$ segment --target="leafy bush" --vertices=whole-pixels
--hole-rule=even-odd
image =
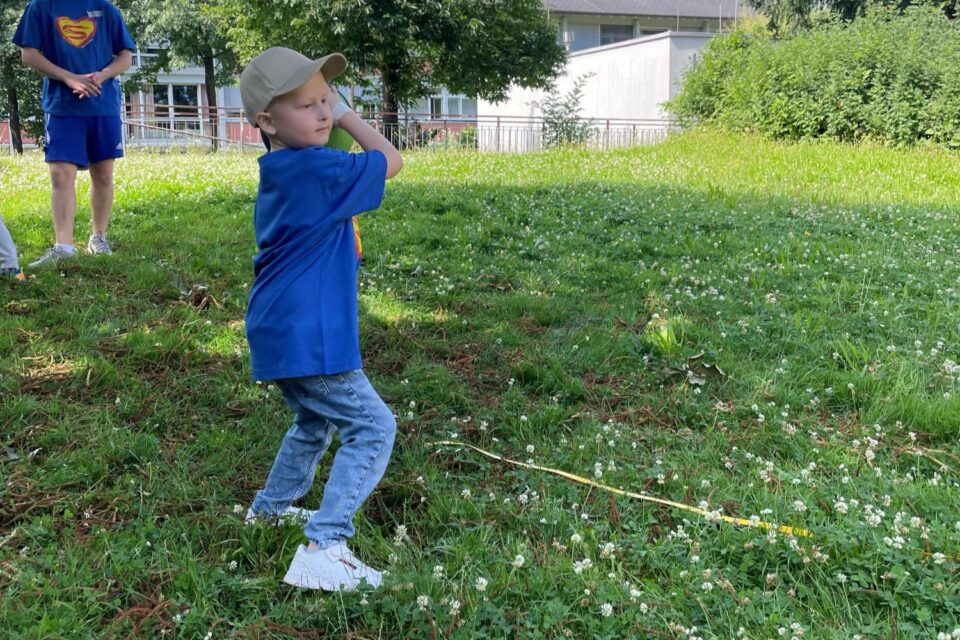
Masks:
[[[709,122],[734,130],[755,131],[777,139],[828,138],[844,141],[879,140],[901,145],[929,141],[960,149],[960,78],[955,70],[960,68],[960,26],[935,9],[918,7],[901,14],[876,8],[852,23],[833,20],[780,40],[761,28],[718,36],[708,44],[694,68],[685,76],[682,91],[667,107],[684,123]]]
[[[456,136],[457,145],[461,147],[477,149],[478,145],[477,128],[472,126],[471,127],[467,127],[459,131]]]
[[[543,145],[548,148],[567,146],[576,146],[585,144],[590,138],[592,131],[590,124],[579,116],[583,95],[583,88],[586,82],[592,74],[586,74],[578,77],[569,91],[563,95],[557,87],[552,87],[549,94],[542,100],[531,103],[543,113]]]

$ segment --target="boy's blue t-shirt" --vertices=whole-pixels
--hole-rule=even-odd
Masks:
[[[259,253],[254,259],[255,279],[246,316],[246,328],[255,380],[265,380],[333,374],[362,368],[359,343],[357,273],[359,248],[354,231],[353,216],[380,207],[384,193],[387,167],[385,155],[378,151],[355,154],[319,147],[288,149],[267,153],[260,158],[260,183],[253,221]]]
[[[51,62],[75,74],[84,75],[100,71],[111,63],[116,55],[124,50],[134,50],[136,46],[117,8],[105,0],[31,0],[16,30],[13,41],[17,46],[38,49]],[[120,111],[119,83],[115,78],[103,83],[101,95],[80,99],[62,82],[44,77],[42,106],[45,113],[63,116],[91,116],[118,115]]]

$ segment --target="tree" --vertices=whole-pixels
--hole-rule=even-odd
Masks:
[[[511,84],[543,89],[559,72],[565,61],[565,52],[540,0],[215,0],[219,17],[239,58],[245,62],[270,46],[288,46],[314,58],[334,50],[344,53],[351,66],[346,81],[360,84],[367,75],[379,76],[385,125],[395,129],[398,111],[429,95],[435,86],[444,85],[451,91],[493,100],[505,99]]]
[[[770,19],[770,28],[778,32],[785,32],[800,28],[806,28],[811,25],[816,11],[821,10],[845,20],[851,20],[864,16],[869,6],[886,7],[901,13],[912,6],[932,6],[941,10],[948,18],[955,19],[960,11],[960,0],[747,0],[749,5]]]
[[[219,131],[217,113],[217,87],[232,81],[238,71],[235,53],[228,46],[226,33],[210,12],[214,0],[133,0],[133,20],[142,25],[144,46],[148,43],[157,45],[160,49],[158,57],[139,70],[134,81],[140,83],[152,81],[159,70],[168,71],[177,67],[195,65],[203,67],[208,107],[206,113],[213,140],[213,149],[218,147]]]
[[[21,63],[19,48],[10,41],[24,11],[24,3],[18,0],[0,0],[0,88],[0,120],[7,120],[14,149],[19,154],[23,154],[23,144],[20,131],[25,131],[29,136],[38,140],[42,138],[43,120],[40,101],[41,79]]]
[[[815,5],[815,0],[747,0],[748,4],[769,19],[769,27],[776,32],[783,32],[798,28],[807,28],[810,24],[810,17]],[[832,0],[826,0],[827,4]]]
[[[541,101],[535,101],[531,104],[542,111],[543,117],[543,143],[546,148],[554,147],[582,145],[588,141],[592,132],[591,124],[579,116],[582,106],[583,88],[587,81],[593,74],[584,74],[576,78],[571,89],[563,95],[558,87],[551,87],[550,92]]]

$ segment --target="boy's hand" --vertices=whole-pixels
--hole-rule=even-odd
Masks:
[[[71,74],[64,82],[80,99],[93,96],[98,96],[102,93],[100,87],[94,80],[88,76],[84,76]]]
[[[343,115],[352,111],[347,105],[343,103],[337,90],[332,85],[328,85],[330,97],[328,99],[332,112],[334,123],[337,124]]]

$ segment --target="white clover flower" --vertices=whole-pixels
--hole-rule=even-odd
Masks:
[[[441,565],[437,565],[433,567],[432,575],[434,579],[441,579],[444,574],[444,567]]]
[[[417,605],[421,611],[425,610],[429,606],[430,602],[430,597],[427,595],[419,595],[416,600]]]
[[[583,541],[582,540],[582,536],[581,535],[577,533],[573,533],[570,538],[570,541],[574,544],[578,544]],[[960,529],[960,522],[958,522],[958,526],[957,527],[959,531]]]
[[[526,446],[526,451],[529,455],[530,454],[534,453],[535,449],[534,445],[531,444]]]
[[[610,617],[613,612],[613,608],[611,604],[607,603],[603,603],[600,608],[601,615],[604,617]]]
[[[450,602],[450,606],[449,613],[451,617],[455,617],[458,613],[461,607],[460,601],[454,599]]]
[[[488,580],[483,577],[478,577],[473,585],[478,592],[482,592],[486,591],[488,584]]]
[[[592,562],[590,558],[586,558],[580,561],[575,561],[573,564],[573,569],[575,574],[580,575],[584,571],[588,570],[592,568]]]
[[[511,563],[514,568],[521,568],[525,563],[525,559],[522,554],[518,554]]]

